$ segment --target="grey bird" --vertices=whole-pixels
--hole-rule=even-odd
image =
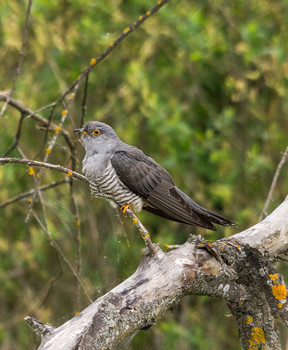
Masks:
[[[98,121],[92,121],[85,124],[83,128],[75,129],[74,132],[82,132],[81,137],[85,147],[86,153],[84,158],[82,171],[89,180],[91,191],[96,197],[104,198],[110,200],[119,206],[130,205],[134,212],[138,212],[143,209],[149,212],[164,218],[189,225],[198,226],[212,230],[217,230],[213,223],[225,226],[233,225],[232,221],[222,216],[204,208],[196,203],[176,186],[170,174],[155,161],[151,158],[147,156],[139,149],[133,146],[127,144],[120,140],[113,128],[106,124]]]

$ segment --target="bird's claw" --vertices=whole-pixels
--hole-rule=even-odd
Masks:
[[[128,209],[131,210],[132,210],[132,208],[130,204],[125,204],[127,205],[124,205],[120,208],[123,213],[124,215]]]

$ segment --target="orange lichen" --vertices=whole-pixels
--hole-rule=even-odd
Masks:
[[[29,167],[28,172],[29,175],[35,175],[35,173],[33,167]]]
[[[265,334],[262,328],[258,327],[254,327],[251,332],[251,337],[248,341],[252,349],[257,348],[258,348],[258,346],[256,347],[254,346],[261,343],[264,344],[266,343]]]
[[[250,316],[248,316],[245,321],[246,324],[249,324],[253,322],[253,318]]]
[[[59,127],[58,125],[55,129],[55,132],[58,133],[61,129],[60,125]]]
[[[62,116],[66,116],[66,115],[68,111],[64,109],[63,111],[62,109]]]
[[[70,169],[67,173],[68,178],[69,177],[72,177],[73,173]]]
[[[136,218],[133,218],[133,223],[135,224],[139,223],[138,222]]]
[[[269,276],[272,281],[276,281],[274,280],[278,279],[279,275],[277,274],[270,274]]]
[[[277,300],[286,299],[287,293],[287,291],[285,285],[280,284],[276,284],[272,286],[272,292],[274,296]]]
[[[123,31],[124,34],[127,34],[130,30],[130,28],[128,27],[124,29],[126,30]]]
[[[150,15],[150,11],[147,11],[146,14],[148,17]]]
[[[90,61],[90,65],[92,66],[96,64],[97,60],[94,58],[93,57]]]
[[[75,220],[75,224],[78,228],[80,225],[80,221],[79,220]]]
[[[50,147],[46,148],[46,154],[50,154],[51,153],[51,149],[49,148]]]
[[[283,303],[280,302],[278,305],[278,308],[281,309],[283,307]]]
[[[143,20],[143,16],[140,16],[139,19],[141,22]]]

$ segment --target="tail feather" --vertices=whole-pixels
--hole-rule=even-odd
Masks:
[[[202,216],[203,216],[213,223],[218,224],[224,226],[232,226],[234,225],[233,221],[230,220],[219,214],[209,210],[201,206],[195,202],[187,195],[179,189],[180,188],[175,187],[176,190],[181,196],[193,211]]]

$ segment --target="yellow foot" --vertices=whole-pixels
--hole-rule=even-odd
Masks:
[[[120,208],[124,215],[126,213],[127,209],[132,210],[132,208],[130,204],[125,204],[127,205],[124,205]]]

